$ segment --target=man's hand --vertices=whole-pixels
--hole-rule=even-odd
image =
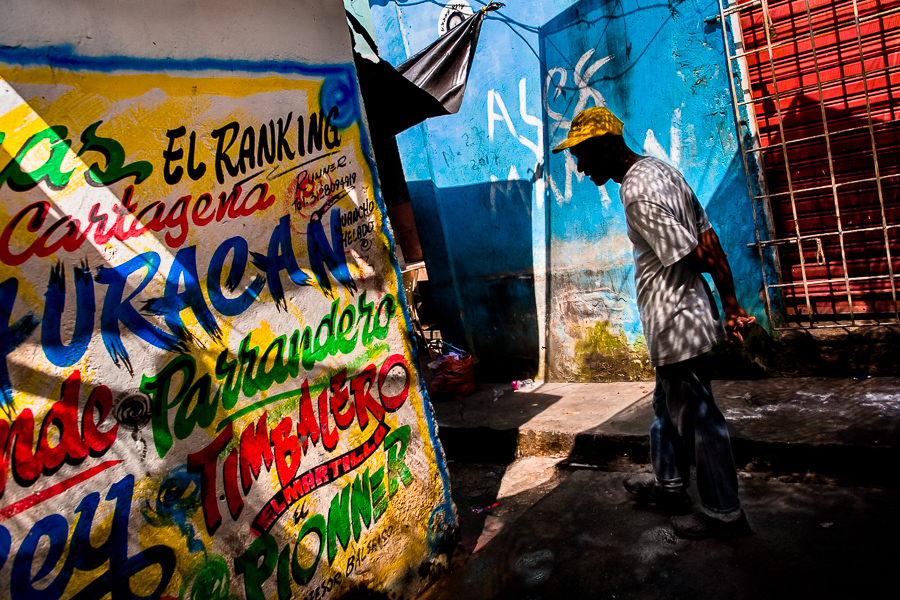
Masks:
[[[725,321],[724,325],[726,333],[726,339],[739,347],[743,345],[744,337],[748,332],[751,324],[755,322],[755,317],[751,317],[737,304],[725,307]]]
[[[728,341],[738,346],[742,346],[744,338],[755,318],[749,316],[738,303],[735,292],[732,273],[725,253],[714,230],[710,228],[698,234],[698,246],[684,258],[698,272],[711,274],[722,301],[725,317],[724,324]]]

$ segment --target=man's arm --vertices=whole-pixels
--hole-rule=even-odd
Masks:
[[[714,283],[722,301],[725,315],[725,327],[728,340],[739,345],[743,343],[743,337],[751,324],[755,321],[755,317],[749,317],[737,301],[734,285],[732,272],[725,253],[714,230],[710,228],[698,235],[698,245],[684,259],[693,268],[702,273],[708,273],[712,276]]]

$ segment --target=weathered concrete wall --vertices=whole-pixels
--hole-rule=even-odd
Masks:
[[[240,598],[337,597],[360,587],[393,597],[414,595],[441,562],[456,527],[442,451],[415,364],[397,266],[359,101],[343,6],[340,2],[130,1],[82,0],[63,3],[42,1],[6,3],[0,25],[0,347],[0,598]]]
[[[516,2],[486,18],[465,99],[459,114],[431,120],[397,138],[417,214],[431,215],[419,222],[420,239],[432,238],[425,249],[431,277],[442,277],[445,314],[461,315],[459,329],[491,337],[474,345],[475,354],[523,348],[509,323],[535,328],[530,347],[541,356],[542,376],[552,380],[625,380],[652,377],[634,297],[631,246],[625,234],[624,214],[614,182],[599,189],[577,172],[569,153],[552,155],[549,150],[564,139],[573,115],[587,106],[606,105],[625,120],[625,139],[634,150],[666,160],[682,170],[708,212],[733,265],[740,301],[767,327],[765,309],[759,298],[761,279],[758,256],[746,247],[755,238],[747,182],[737,150],[720,26],[703,22],[718,11],[715,1],[640,4],[632,0],[560,0]],[[438,3],[370,0],[382,56],[396,65],[437,37],[443,6]],[[505,295],[464,292],[501,279],[510,290]],[[515,247],[514,256],[496,250]]]

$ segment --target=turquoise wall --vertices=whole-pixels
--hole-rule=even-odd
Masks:
[[[569,153],[551,154],[549,150],[565,138],[572,117],[583,108],[605,104],[625,121],[625,140],[637,152],[658,157],[680,168],[704,205],[732,263],[739,298],[749,313],[768,326],[760,292],[762,285],[758,254],[746,246],[756,240],[746,178],[738,151],[720,24],[704,22],[719,9],[716,2],[707,0],[646,3],[633,0],[519,1],[486,17],[462,109],[455,115],[432,119],[397,137],[430,275],[450,334],[504,376],[524,365],[541,364],[543,377],[554,380],[621,380],[651,376],[634,294],[632,257],[616,183],[599,188],[580,176]],[[371,0],[372,18],[382,58],[397,65],[436,39],[443,3],[427,1]],[[476,11],[484,3],[468,2]]]

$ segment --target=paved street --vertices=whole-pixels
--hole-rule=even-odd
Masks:
[[[555,471],[547,459],[524,459],[532,465],[511,465],[519,484],[518,493],[500,497],[498,506],[478,514],[471,511],[495,503],[490,494],[510,485],[496,465],[451,464],[454,496],[461,515],[464,544],[472,554],[461,553],[457,569],[424,595],[424,599],[555,599],[601,598],[632,599],[681,598],[695,600],[781,598],[900,598],[900,581],[897,577],[900,491],[812,484],[788,483],[742,478],[741,489],[745,509],[754,531],[750,537],[731,540],[686,541],[672,535],[667,516],[654,508],[637,506],[621,486],[623,474],[584,469]],[[530,471],[537,488],[523,489],[529,478],[522,470]]]
[[[435,408],[450,460],[451,483],[461,522],[462,543],[452,571],[422,597],[428,600],[470,598],[574,599],[727,598],[900,598],[900,580],[894,572],[898,559],[900,488],[893,480],[900,420],[900,386],[895,378],[861,380],[809,379],[716,382],[716,394],[729,420],[739,465],[742,500],[754,533],[750,537],[726,541],[687,541],[675,537],[668,524],[668,515],[655,508],[636,505],[620,485],[626,472],[648,471],[646,429],[649,424],[649,384],[549,384],[525,393],[505,393],[495,400],[493,390],[501,386],[486,386],[462,402],[438,403]]]

